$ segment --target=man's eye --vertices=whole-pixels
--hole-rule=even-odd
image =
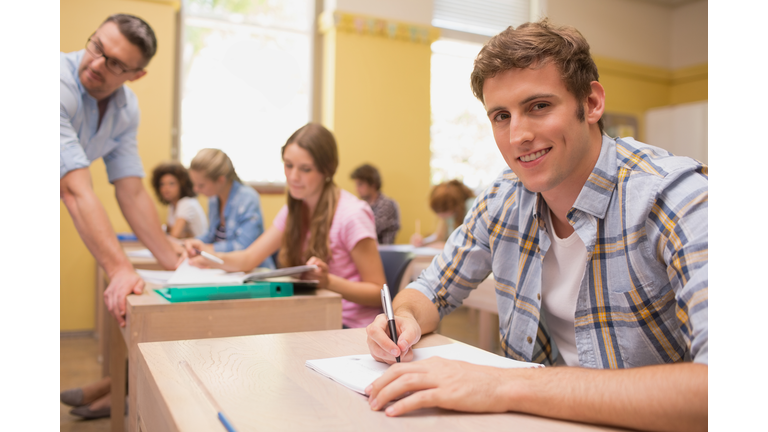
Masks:
[[[115,60],[111,59],[108,62],[109,66],[116,69],[123,70],[123,71],[126,70],[123,66],[122,64]]]

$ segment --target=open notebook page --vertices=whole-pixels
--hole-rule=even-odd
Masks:
[[[228,273],[220,269],[203,269],[195,267],[189,264],[188,260],[184,260],[168,280],[165,285],[170,286],[196,286],[234,284],[242,284],[245,273],[241,272]]]
[[[305,366],[361,394],[365,394],[364,389],[388,369],[389,365],[377,361],[369,354],[364,354],[306,361]],[[425,348],[414,348],[414,362],[436,356],[448,359],[459,360],[474,364],[504,368],[531,368],[544,367],[539,364],[518,361],[499,356],[489,352],[460,343],[451,344]]]

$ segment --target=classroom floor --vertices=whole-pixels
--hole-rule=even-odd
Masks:
[[[94,337],[84,336],[80,337],[62,337],[60,341],[60,390],[68,389],[98,380],[101,376],[101,365],[98,360],[99,348],[98,342]],[[442,320],[438,333],[474,346],[478,346],[478,319],[477,312],[463,307],[461,307]],[[84,420],[69,414],[70,407],[60,403],[60,432],[110,432],[110,419]],[[497,341],[493,350],[500,355]]]

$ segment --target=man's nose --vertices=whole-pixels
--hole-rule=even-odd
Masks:
[[[533,134],[531,130],[529,120],[524,116],[513,115],[510,119],[509,132],[509,143],[514,146],[519,146],[531,141],[533,138]]]

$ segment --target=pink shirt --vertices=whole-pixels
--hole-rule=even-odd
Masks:
[[[351,257],[351,251],[360,240],[367,238],[377,239],[374,216],[369,205],[345,190],[341,190],[340,196],[331,226],[329,236],[331,259],[327,262],[329,269],[329,273],[348,280],[357,282],[361,280],[360,274]],[[342,323],[351,328],[358,328],[365,327],[373,321],[378,314],[382,312],[381,308],[361,305],[342,299]],[[279,212],[272,223],[279,231],[284,231],[288,211],[287,204]]]

